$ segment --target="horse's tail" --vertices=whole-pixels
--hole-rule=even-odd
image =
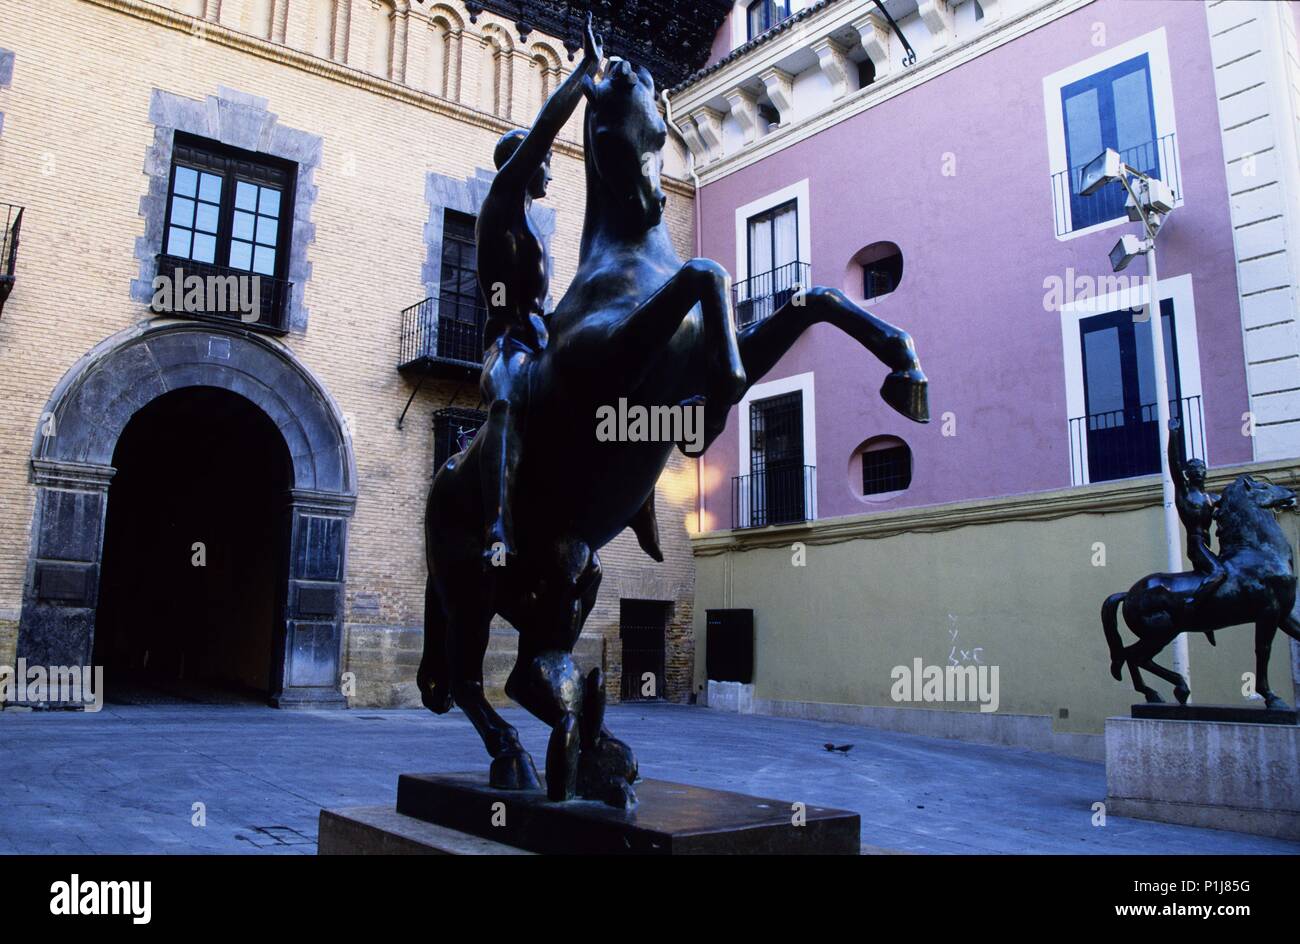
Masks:
[[[1126,593],[1121,592],[1110,595],[1104,602],[1101,612],[1104,634],[1109,648],[1111,659],[1110,672],[1117,681],[1122,679],[1121,670],[1123,662],[1123,646],[1117,624],[1117,610],[1126,597]]]
[[[429,574],[426,583],[423,654],[417,674],[417,685],[424,706],[437,714],[447,713],[453,705],[450,687],[449,662],[447,652],[447,621],[442,603],[435,586],[433,575]]]

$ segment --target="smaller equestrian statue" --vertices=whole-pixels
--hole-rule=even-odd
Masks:
[[[1292,490],[1246,475],[1239,476],[1218,498],[1205,491],[1205,465],[1198,460],[1180,461],[1181,427],[1176,420],[1170,422],[1170,464],[1175,483],[1176,505],[1188,534],[1188,556],[1195,568],[1190,572],[1150,574],[1125,592],[1108,596],[1100,612],[1110,653],[1112,677],[1122,680],[1122,666],[1127,665],[1134,688],[1153,704],[1164,701],[1156,691],[1145,684],[1139,671],[1144,668],[1173,685],[1178,703],[1186,705],[1191,691],[1183,676],[1152,661],[1182,632],[1204,632],[1213,645],[1216,630],[1247,623],[1255,624],[1256,688],[1268,709],[1286,710],[1289,706],[1270,688],[1267,673],[1273,639],[1278,629],[1300,641],[1300,621],[1292,611],[1296,601],[1297,582],[1290,543],[1277,522],[1276,511],[1295,508],[1298,498]],[[1118,631],[1116,615],[1122,604],[1125,623],[1138,639],[1125,648]],[[1211,521],[1216,526],[1220,549],[1217,556],[1208,548]]]

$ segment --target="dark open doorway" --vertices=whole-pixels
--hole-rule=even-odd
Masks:
[[[665,601],[622,599],[620,603],[620,630],[623,658],[621,697],[624,701],[661,699],[665,697],[666,677],[666,637],[673,603]]]
[[[162,395],[138,411],[126,426],[112,455],[116,472],[110,485],[94,645],[94,664],[104,666],[106,695],[111,702],[176,698],[201,701],[268,697],[279,675],[277,627],[282,626],[288,531],[287,494],[290,484],[290,457],[279,429],[257,406],[235,393],[212,387],[191,387]]]

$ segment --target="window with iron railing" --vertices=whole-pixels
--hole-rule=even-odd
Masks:
[[[441,364],[451,368],[471,368],[481,365],[484,353],[483,337],[486,321],[486,306],[478,286],[475,233],[476,217],[449,210],[445,212],[440,262],[439,293],[402,311],[400,367],[421,363],[428,365]]]
[[[240,321],[250,328],[282,333],[287,329],[286,313],[293,285],[286,280],[289,243],[292,237],[293,195],[297,169],[290,163],[179,133],[175,135],[162,251],[157,257],[159,277],[175,282],[165,294],[155,293],[154,309],[162,313]],[[231,309],[231,286],[244,298],[253,298],[251,307]]]
[[[1150,60],[1145,53],[1062,86],[1060,94],[1065,166],[1051,176],[1057,237],[1125,217],[1126,192],[1122,183],[1115,181],[1088,197],[1080,193],[1083,169],[1106,149],[1116,150],[1127,165],[1165,181],[1179,198],[1181,190],[1175,138],[1170,128],[1162,136],[1158,126]]]
[[[0,215],[3,219],[3,229],[0,233],[0,312],[12,291],[16,280],[16,264],[18,247],[24,208],[16,205],[0,204]]]
[[[439,471],[450,457],[468,448],[487,419],[487,415],[484,411],[457,407],[447,407],[435,411],[433,418],[434,440],[434,472]]]
[[[1153,402],[1141,404],[1136,411],[1111,410],[1073,418],[1069,421],[1072,483],[1078,485],[1156,474],[1161,467],[1157,404]],[[1201,396],[1189,396],[1170,401],[1170,417],[1179,420],[1184,452],[1187,459],[1207,461]]]
[[[743,328],[768,318],[776,311],[792,300],[796,293],[805,289],[809,286],[810,266],[806,263],[795,261],[733,284],[733,300],[738,328]]]

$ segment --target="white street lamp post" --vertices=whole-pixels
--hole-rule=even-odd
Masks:
[[[1167,569],[1171,574],[1184,570],[1180,522],[1175,503],[1175,492],[1169,460],[1170,408],[1163,326],[1161,315],[1156,257],[1156,236],[1173,206],[1173,195],[1164,183],[1123,163],[1117,151],[1108,149],[1084,168],[1081,179],[1080,194],[1090,195],[1112,181],[1121,181],[1127,192],[1129,216],[1134,222],[1142,221],[1146,238],[1140,241],[1131,236],[1123,237],[1110,254],[1114,271],[1122,270],[1139,251],[1145,255],[1147,274],[1146,318],[1151,334],[1151,348],[1154,373]],[[1173,669],[1191,686],[1187,638],[1181,633],[1173,642]],[[1134,191],[1133,180],[1138,182],[1142,192]]]

